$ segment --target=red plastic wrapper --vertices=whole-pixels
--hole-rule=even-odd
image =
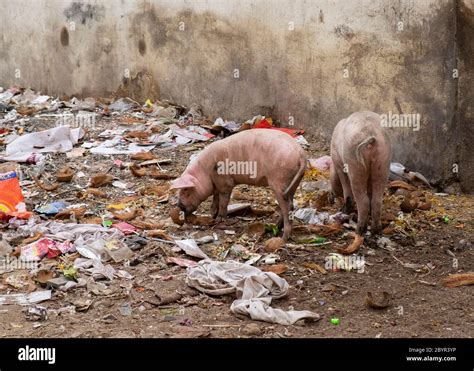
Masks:
[[[272,119],[269,119],[265,118],[261,120],[256,122],[252,127],[254,129],[269,129],[281,131],[286,133],[293,137],[297,137],[299,135],[304,133],[304,130],[297,130],[285,128],[278,128],[273,126],[273,124]]]

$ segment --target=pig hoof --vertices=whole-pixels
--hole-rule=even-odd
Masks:
[[[348,214],[352,213],[354,210],[354,205],[353,201],[351,197],[347,197],[343,206],[342,211],[343,213]]]
[[[361,236],[366,233],[367,227],[365,226],[357,226],[356,231],[357,234]]]
[[[284,224],[284,222],[282,218],[280,221],[280,219],[277,221],[277,225],[280,230],[283,228]]]
[[[371,225],[371,235],[376,235],[380,234],[381,230],[382,229],[380,225]]]
[[[284,233],[282,237],[282,238],[286,243],[289,239],[291,234],[291,232],[289,233]]]

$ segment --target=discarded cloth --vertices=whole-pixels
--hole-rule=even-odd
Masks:
[[[219,262],[206,259],[199,262],[196,267],[188,267],[186,281],[187,285],[207,294],[212,295],[222,295],[236,293],[237,299],[232,304],[230,309],[233,313],[246,315],[250,316],[253,320],[257,320],[285,325],[290,325],[303,318],[311,318],[315,320],[320,318],[319,314],[309,311],[287,311],[272,308],[270,305],[273,298],[277,299],[287,295],[289,286],[286,280],[271,272],[263,272],[255,267],[234,261]]]

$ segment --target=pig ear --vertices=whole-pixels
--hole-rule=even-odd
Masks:
[[[190,188],[195,187],[197,183],[197,179],[193,176],[188,174],[186,174],[175,180],[171,185],[170,189],[175,189]]]

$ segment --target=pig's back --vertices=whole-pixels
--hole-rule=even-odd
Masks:
[[[362,142],[371,136],[375,137],[378,143],[389,144],[389,138],[385,131],[381,126],[381,117],[376,113],[368,111],[358,112],[352,114],[348,117],[338,123],[334,131],[333,140],[342,145],[347,149],[354,149]]]
[[[250,129],[233,135],[223,140],[217,142],[212,145],[219,146],[219,152],[223,153],[236,160],[261,161],[282,161],[289,160],[293,157],[299,159],[300,154],[304,152],[300,145],[289,135],[280,131],[268,129]]]
[[[236,183],[242,183],[260,185],[266,185],[269,178],[285,178],[297,172],[300,167],[301,159],[305,159],[305,155],[304,151],[298,143],[289,135],[283,132],[269,129],[251,129],[233,135],[229,137],[213,143],[206,148],[198,157],[199,166],[207,169],[210,171],[221,161],[237,161],[256,162],[258,170],[256,178],[250,180],[244,177],[235,176]]]

